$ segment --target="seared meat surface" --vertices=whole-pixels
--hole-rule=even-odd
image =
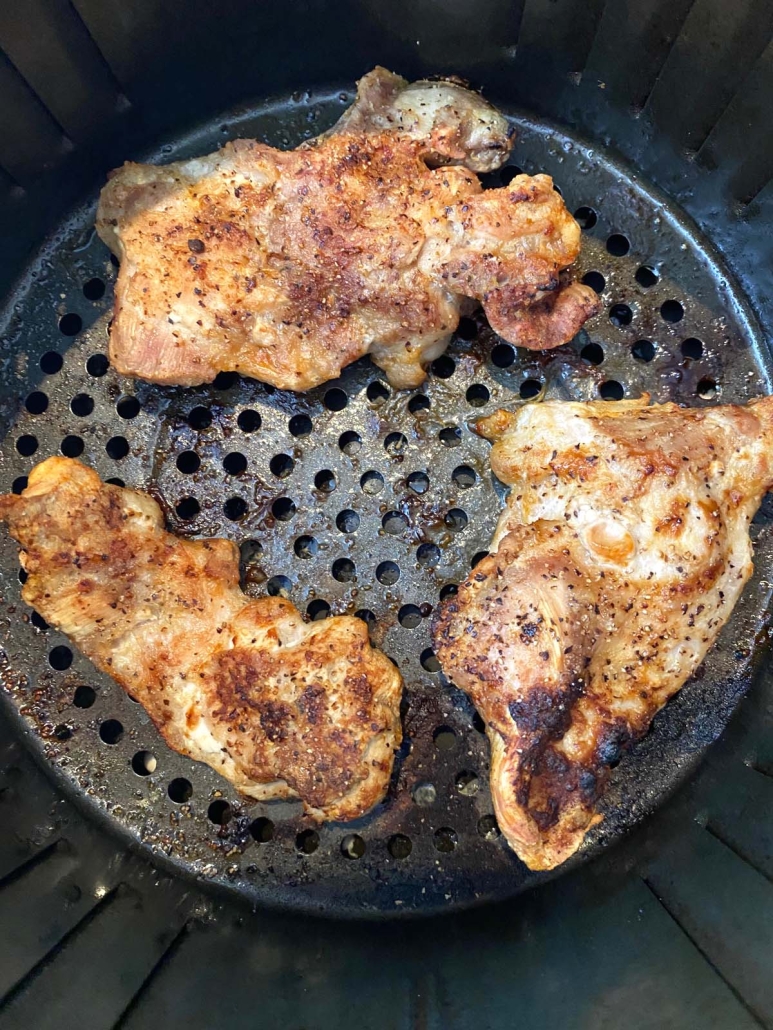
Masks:
[[[255,141],[235,141],[209,156],[158,167],[128,163],[114,174],[100,195],[97,232],[121,259],[109,356],[120,373],[166,384],[193,385],[210,381],[222,370],[236,371],[285,389],[306,390],[338,376],[342,368],[368,352],[396,388],[415,387],[425,379],[425,367],[444,350],[470,297],[482,302],[492,327],[510,342],[535,349],[564,344],[598,308],[598,298],[590,287],[563,282],[561,275],[579,253],[580,230],[547,176],[518,176],[505,188],[484,191],[472,169],[496,167],[506,159],[510,144],[506,120],[475,94],[449,83],[407,83],[379,69],[364,80],[359,100],[330,133],[287,153]]]
[[[434,166],[458,163],[477,173],[491,172],[501,167],[512,149],[513,133],[505,117],[478,94],[452,80],[425,80],[412,83],[378,66],[359,81],[356,100],[326,135],[345,132],[350,134],[394,130],[424,143],[426,163]]]
[[[478,423],[478,431],[495,442],[490,459],[494,473],[511,488],[491,549],[442,609],[434,628],[435,649],[447,675],[468,692],[485,720],[492,753],[491,786],[498,822],[512,847],[531,869],[551,869],[571,857],[600,816],[595,809],[611,763],[647,730],[654,715],[697,669],[725,623],[753,569],[749,525],[765,491],[773,485],[773,397],[746,405],[687,410],[672,404],[647,406],[647,401],[528,404],[513,414],[501,410]]]
[[[366,624],[350,616],[305,623],[292,603],[281,598],[249,599],[240,591],[237,546],[223,539],[187,540],[165,532],[160,506],[145,493],[104,484],[95,472],[71,459],[52,457],[33,468],[23,495],[0,497],[0,515],[22,548],[21,561],[28,574],[23,599],[63,632],[102,670],[110,675],[145,708],[170,747],[217,770],[240,792],[256,799],[302,798],[306,811],[316,819],[348,820],[359,817],[384,796],[401,736],[399,713],[402,679],[390,660],[370,646]]]

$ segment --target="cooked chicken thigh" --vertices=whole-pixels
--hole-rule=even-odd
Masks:
[[[238,550],[229,540],[184,540],[164,531],[160,506],[146,494],[101,483],[98,475],[75,460],[53,457],[34,467],[22,496],[0,496],[0,515],[22,548],[21,562],[28,573],[23,599],[67,635],[98,666],[143,705],[171,748],[213,767],[242,793],[259,800],[301,797],[308,814],[317,819],[349,820],[359,817],[384,796],[401,736],[399,713],[402,679],[390,660],[370,646],[366,624],[350,616],[306,624],[292,603],[281,598],[247,599],[239,588]]]
[[[670,404],[647,406],[646,401],[528,404],[513,414],[501,410],[478,423],[478,431],[495,442],[490,458],[494,474],[512,487],[488,556],[479,563],[441,611],[434,629],[435,649],[446,673],[469,694],[486,722],[492,752],[491,789],[498,821],[511,846],[531,869],[551,869],[571,856],[600,817],[595,810],[610,765],[630,743],[645,735],[653,716],[695,671],[726,622],[752,570],[749,525],[765,491],[773,485],[773,396],[742,407],[727,406],[689,410]]]
[[[378,66],[359,81],[356,100],[327,134],[378,132],[394,130],[423,142],[427,163],[434,165],[458,163],[477,173],[491,172],[501,167],[512,149],[514,134],[505,117],[479,95],[454,80],[423,80],[412,83]]]
[[[425,377],[425,366],[445,349],[468,297],[481,301],[494,330],[515,344],[543,349],[565,343],[598,308],[598,297],[588,286],[566,284],[560,276],[579,253],[580,230],[547,176],[517,176],[508,187],[484,191],[471,168],[491,167],[505,159],[510,143],[504,119],[474,94],[452,84],[421,83],[410,86],[382,71],[369,76],[359,99],[334,132],[287,153],[254,141],[235,141],[210,156],[163,166],[128,164],[114,174],[100,195],[97,232],[121,259],[110,345],[110,359],[121,373],[165,384],[194,385],[212,380],[220,370],[236,371],[285,389],[306,390],[338,376],[343,367],[369,352],[396,388],[416,387]],[[449,167],[429,168],[443,161],[460,162]]]

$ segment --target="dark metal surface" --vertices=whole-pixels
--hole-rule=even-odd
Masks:
[[[712,750],[699,778],[643,827],[595,861],[520,898],[450,918],[340,924],[230,906],[155,871],[83,819],[35,767],[29,753],[0,722],[0,814],[8,831],[0,835],[0,949],[3,959],[0,1005],[1,1030],[77,1027],[87,1030],[160,1026],[202,1030],[223,1026],[251,1030],[256,1024],[315,1030],[341,1026],[341,1015],[366,1030],[465,1030],[469,1027],[510,1030],[515,1024],[585,1030],[624,1024],[632,1030],[760,1030],[773,1014],[768,959],[773,947],[772,869],[769,826],[759,818],[773,803],[771,769],[773,722],[761,683],[744,699],[729,735]]]
[[[246,587],[250,593],[284,592],[313,617],[344,612],[371,613],[372,637],[398,663],[406,681],[405,740],[386,802],[356,824],[311,828],[294,804],[252,805],[240,801],[212,771],[169,752],[140,708],[68,646],[64,638],[34,619],[20,600],[15,545],[3,535],[1,580],[5,705],[20,731],[70,795],[161,863],[257,902],[337,915],[445,911],[508,895],[546,878],[528,872],[497,835],[487,785],[487,746],[468,700],[438,673],[430,647],[428,618],[444,591],[461,579],[491,538],[501,497],[487,467],[487,447],[467,426],[475,416],[533,395],[582,399],[643,393],[693,404],[746,400],[770,388],[753,320],[708,245],[662,198],[648,190],[606,154],[539,122],[517,115],[518,139],[512,161],[527,171],[547,170],[588,226],[578,270],[603,290],[603,310],[572,345],[544,355],[513,351],[480,321],[465,321],[447,357],[436,362],[426,388],[411,394],[391,392],[367,360],[308,396],[286,394],[234,376],[195,390],[166,390],[117,377],[103,361],[115,269],[93,231],[93,205],[82,208],[31,265],[6,314],[3,396],[6,419],[13,422],[0,458],[0,488],[11,489],[39,459],[59,451],[80,457],[103,475],[149,490],[160,500],[175,532],[227,536],[243,545]],[[768,608],[772,551],[765,533],[758,542],[757,573],[703,673],[657,718],[654,730],[616,769],[604,807],[606,818],[573,864],[596,854],[649,812],[691,771],[706,746],[718,736],[748,683],[751,657]],[[303,94],[256,110],[237,111],[150,156],[158,161],[208,151],[227,138],[246,134],[286,147],[330,124],[347,96]]]
[[[324,1030],[347,1021],[371,1030],[511,1030],[515,1026],[699,1030],[740,1030],[773,1026],[770,967],[773,950],[773,674],[763,661],[756,685],[686,788],[619,844],[574,871],[519,898],[449,918],[347,926],[219,905],[180,879],[173,886],[60,796],[19,741],[19,721],[0,715],[0,953],[5,970],[0,997],[0,1026],[107,1028],[280,1026]],[[435,0],[261,0],[191,0],[184,7],[157,0],[5,0],[0,18],[0,83],[0,295],[25,269],[46,234],[59,232],[72,205],[95,192],[110,167],[238,100],[324,83],[349,83],[379,62],[410,77],[446,71],[469,76],[499,102],[515,103],[617,153],[697,222],[742,286],[768,336],[773,332],[773,134],[770,130],[773,67],[768,5],[740,0],[487,0],[439,6]],[[40,290],[40,310],[28,334],[5,343],[1,379],[12,402],[19,396],[13,345],[31,355],[19,374],[34,380],[39,354],[70,342],[56,333],[50,291]],[[130,925],[111,919],[113,890],[133,890],[142,916]],[[68,306],[80,303],[88,325],[95,311],[80,295],[83,276],[60,269]],[[58,847],[69,849],[72,864],[63,876]],[[15,408],[5,397],[3,431]]]

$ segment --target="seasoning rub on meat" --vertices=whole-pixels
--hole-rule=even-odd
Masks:
[[[469,694],[485,719],[492,752],[491,785],[497,819],[509,843],[531,869],[552,869],[571,856],[600,817],[596,808],[611,762],[646,732],[654,715],[696,670],[729,617],[753,568],[749,526],[765,491],[773,486],[773,396],[746,405],[688,409],[672,404],[648,406],[647,399],[614,403],[533,403],[512,414],[501,410],[477,423],[478,432],[494,441],[490,466],[511,489],[488,556],[479,563],[442,609],[434,629],[435,649],[447,675]]]
[[[403,681],[388,657],[370,646],[366,624],[356,618],[340,616],[306,624],[293,604],[281,598],[249,599],[239,589],[238,548],[225,539],[188,540],[165,531],[160,506],[148,494],[103,483],[95,472],[74,460],[54,456],[35,466],[23,494],[0,496],[0,516],[22,548],[21,561],[28,574],[22,597],[143,706],[171,748],[211,766],[243,794],[259,800],[301,798],[310,817],[343,821],[359,817],[384,796],[401,736],[399,712]]]
[[[211,155],[162,166],[128,163],[112,175],[102,192],[97,217],[97,232],[120,259],[109,358],[120,373],[164,384],[188,386],[212,381],[220,370],[235,371],[285,389],[304,391],[336,377],[345,366],[368,353],[396,388],[416,387],[425,379],[425,367],[444,351],[464,311],[480,300],[493,329],[515,345],[544,350],[567,342],[600,306],[595,291],[562,275],[580,253],[580,229],[547,175],[517,175],[508,186],[484,191],[475,172],[498,168],[507,158],[513,139],[506,119],[479,96],[454,83],[407,82],[379,68],[361,80],[357,101],[330,132],[289,152],[252,140],[236,140]]]

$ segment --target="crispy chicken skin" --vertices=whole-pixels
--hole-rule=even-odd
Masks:
[[[491,788],[498,821],[511,846],[531,869],[552,869],[571,856],[600,817],[595,808],[611,764],[627,746],[645,734],[655,713],[685,684],[718,636],[752,571],[749,525],[765,491],[773,485],[773,396],[743,407],[727,406],[689,410],[670,404],[648,406],[645,401],[528,404],[514,414],[501,410],[477,423],[477,430],[492,441],[491,468],[511,489],[488,556],[481,561],[442,609],[434,627],[435,649],[446,673],[470,695],[485,720],[492,751]]]
[[[285,389],[304,391],[338,376],[342,368],[368,352],[396,388],[416,387],[425,379],[425,367],[445,349],[468,297],[481,301],[495,331],[517,345],[541,348],[566,343],[598,308],[596,293],[587,286],[562,282],[561,274],[578,256],[581,231],[547,176],[517,176],[508,187],[484,191],[472,169],[502,162],[510,146],[503,119],[478,97],[454,84],[420,83],[404,87],[383,81],[383,72],[333,132],[286,153],[255,141],[237,140],[213,155],[159,167],[128,163],[111,177],[101,194],[96,230],[120,259],[109,355],[118,372],[160,383],[189,386],[212,380],[220,370],[235,371]],[[431,168],[441,161],[454,161],[450,167]],[[390,98],[378,105],[379,90]]]
[[[165,532],[160,506],[145,493],[104,484],[95,472],[72,459],[52,457],[33,468],[23,494],[0,496],[0,515],[22,548],[21,562],[28,573],[22,597],[47,620],[62,630],[99,668],[110,675],[145,708],[171,748],[211,766],[243,794],[259,800],[300,797],[308,814],[316,819],[347,820],[359,817],[384,796],[401,736],[399,714],[402,680],[390,660],[370,646],[366,624],[350,616],[306,624],[292,603],[281,598],[249,599],[239,589],[238,548],[225,539],[187,540]]]

